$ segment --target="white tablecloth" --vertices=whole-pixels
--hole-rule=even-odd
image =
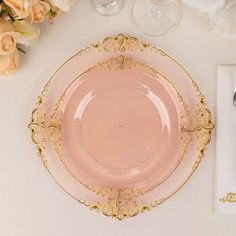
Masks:
[[[45,24],[39,41],[26,56],[21,56],[21,68],[13,75],[0,80],[0,107],[1,111],[0,134],[0,236],[7,236],[106,236],[110,235],[135,236],[151,235],[172,236],[209,236],[236,235],[236,216],[229,215],[223,216],[214,213],[214,199],[215,138],[210,146],[205,159],[196,173],[186,186],[173,197],[163,204],[152,211],[121,222],[105,217],[101,214],[89,210],[68,196],[53,182],[37,157],[27,127],[31,111],[35,103],[36,97],[49,77],[55,70],[66,59],[89,43],[120,32],[130,34],[151,42],[169,52],[181,61],[191,73],[205,94],[210,108],[215,112],[216,98],[216,64],[236,64],[236,41],[228,41],[212,34],[205,20],[197,16],[197,13],[190,9],[184,8],[181,25],[172,33],[162,38],[152,38],[145,35],[133,24],[131,13],[131,1],[126,1],[125,9],[118,15],[108,18],[97,15],[89,0],[79,0],[71,12],[60,17],[54,25]]]

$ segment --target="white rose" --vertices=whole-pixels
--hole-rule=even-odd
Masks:
[[[66,12],[70,11],[71,7],[75,2],[75,0],[51,0],[52,5],[56,6],[57,7],[63,11]]]
[[[227,5],[221,10],[215,14],[215,15],[210,18],[210,25],[215,33],[231,40],[236,39],[236,13],[235,15],[236,9],[236,1],[229,1]]]
[[[215,13],[223,8],[226,2],[226,0],[183,0],[184,3],[189,6],[193,8],[198,9],[200,13],[206,13],[210,15],[214,14]]]

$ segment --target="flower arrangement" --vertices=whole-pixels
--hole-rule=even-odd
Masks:
[[[19,51],[25,52],[24,48],[32,46],[34,42],[38,39],[40,32],[39,24],[45,21],[52,21],[63,12],[68,12],[73,4],[75,0],[0,0],[0,75],[6,75],[16,70],[18,66],[19,62]]]

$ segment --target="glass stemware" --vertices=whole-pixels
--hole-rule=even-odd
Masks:
[[[94,5],[97,12],[102,15],[109,16],[116,14],[121,11],[121,10],[123,6],[123,0],[93,0]]]
[[[164,35],[174,29],[179,23],[181,18],[182,12],[182,4],[180,0],[135,0],[133,6],[133,17],[136,24],[143,32],[151,36],[160,36]]]

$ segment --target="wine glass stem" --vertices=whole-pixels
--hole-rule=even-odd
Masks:
[[[150,0],[152,4],[150,9],[150,13],[151,17],[156,18],[160,18],[161,16],[161,7],[159,3],[160,3],[160,0]]]

